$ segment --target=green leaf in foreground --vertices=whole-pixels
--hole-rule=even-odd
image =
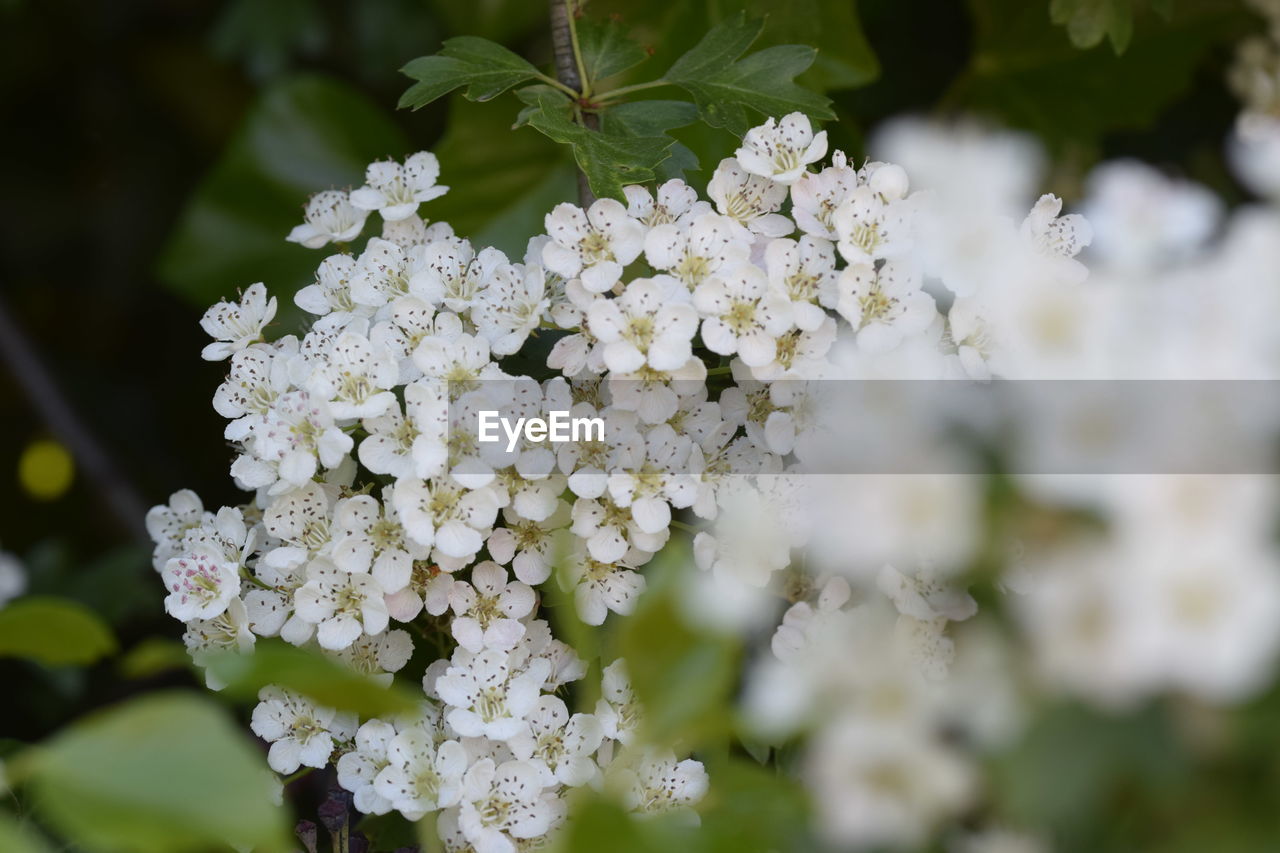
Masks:
[[[225,692],[229,695],[252,701],[262,687],[271,684],[289,689],[308,697],[318,704],[341,711],[351,711],[365,717],[412,711],[421,702],[421,697],[394,686],[386,687],[317,651],[298,648],[276,640],[264,640],[257,643],[252,653],[241,654],[231,651],[209,656],[207,668],[226,684]]]
[[[70,600],[50,597],[28,597],[12,603],[0,610],[0,657],[21,657],[49,665],[88,665],[115,651],[116,641],[106,624],[92,611],[83,605]]]
[[[815,48],[799,45],[777,45],[739,59],[760,34],[763,24],[761,20],[749,20],[743,12],[717,25],[691,50],[678,59],[662,78],[685,89],[692,95],[704,120],[713,127],[723,127],[741,136],[752,126],[748,111],[775,117],[799,110],[820,121],[835,118],[828,99],[795,84],[793,79],[812,65],[816,57]]]
[[[662,136],[626,137],[602,133],[576,124],[569,116],[562,103],[544,95],[539,101],[539,108],[527,116],[528,124],[556,142],[571,144],[577,165],[587,177],[592,190],[599,197],[623,198],[622,187],[627,184],[644,183],[655,179],[657,166],[669,156],[674,139]]]
[[[74,843],[89,850],[128,853],[164,853],[218,849],[232,842],[260,851],[288,849],[285,813],[271,803],[271,782],[260,755],[227,714],[210,701],[186,693],[168,692],[150,695],[92,715],[59,734],[24,763],[23,770],[34,791],[36,809],[49,824]]]
[[[680,573],[697,571],[687,548],[671,543],[646,574],[651,584],[642,597],[635,613],[621,622],[620,648],[634,689],[645,711],[643,737],[663,745],[679,741],[692,745],[723,731],[731,718],[729,703],[739,653],[735,641],[724,636],[700,631],[690,627],[678,604]]]
[[[52,848],[33,832],[7,814],[0,812],[0,849],[9,853],[52,853]]]
[[[446,40],[440,53],[412,60],[401,71],[416,82],[402,95],[398,107],[416,110],[461,87],[466,87],[464,94],[469,100],[486,101],[521,83],[542,76],[535,67],[518,55],[493,41],[473,36],[461,36]]]

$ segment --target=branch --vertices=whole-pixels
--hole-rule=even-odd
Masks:
[[[90,430],[79,418],[25,334],[13,319],[4,303],[0,300],[0,356],[50,430],[68,448],[97,489],[99,496],[121,525],[138,543],[149,544],[150,540],[144,525],[146,505],[132,485],[116,467]]]
[[[556,75],[559,81],[579,95],[584,92],[584,82],[579,71],[580,66],[576,49],[576,34],[569,6],[571,0],[549,0],[550,26],[553,45]],[[585,209],[595,200],[585,173],[578,169],[577,176],[579,204]],[[583,126],[591,130],[599,130],[598,118],[594,113],[575,108],[575,116]]]

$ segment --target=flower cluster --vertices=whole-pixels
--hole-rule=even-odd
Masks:
[[[1019,487],[1045,505],[1102,506],[1115,525],[1085,548],[1018,549],[999,591],[1021,634],[1010,644],[965,591],[965,571],[980,548],[984,482],[953,476],[812,477],[820,380],[1255,376],[1280,350],[1256,298],[1241,298],[1273,256],[1264,221],[1237,218],[1222,249],[1205,249],[1219,214],[1211,195],[1129,163],[1100,168],[1090,183],[1089,218],[1106,226],[1084,267],[1094,228],[1054,195],[1035,196],[1037,155],[1020,137],[902,122],[878,136],[887,158],[854,165],[799,113],[756,127],[714,171],[704,194],[679,179],[582,206],[558,204],[518,259],[471,242],[418,210],[444,191],[433,154],[369,166],[364,188],[317,194],[289,239],[311,248],[338,245],[294,301],[313,318],[302,336],[264,337],[278,307],[261,283],[206,313],[204,358],[229,362],[213,401],[236,453],[230,474],[251,499],[210,513],[190,491],[147,516],[169,613],[186,624],[185,641],[197,663],[215,649],[249,653],[261,636],[315,648],[374,678],[422,684],[418,714],[360,720],[271,686],[252,717],[276,773],[332,765],[360,812],[417,818],[434,811],[445,849],[497,853],[534,847],[565,820],[566,788],[611,785],[637,813],[693,808],[709,785],[701,763],[639,742],[643,710],[619,661],[604,661],[599,704],[578,710],[565,700],[593,663],[552,635],[541,602],[556,584],[589,626],[630,614],[645,591],[648,564],[694,521],[691,562],[674,573],[686,616],[722,630],[774,629],[769,653],[749,664],[742,710],[764,739],[805,735],[799,767],[827,836],[840,846],[918,845],[981,794],[976,756],[1010,741],[1026,702],[1009,659],[1025,653],[1048,684],[1109,705],[1170,689],[1224,701],[1254,690],[1279,644],[1280,590],[1259,507],[1275,503],[1264,488],[1179,482],[1177,489],[1019,477]],[[529,440],[481,444],[475,424],[481,410],[528,417],[556,409],[607,423],[604,438],[553,445]],[[415,630],[428,634],[441,657],[421,672],[407,672]],[[533,335],[552,339],[544,369],[515,368]],[[1193,270],[1170,286],[1153,286],[1173,257]],[[374,211],[382,231],[359,242]]]

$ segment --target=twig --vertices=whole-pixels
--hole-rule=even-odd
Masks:
[[[130,536],[142,545],[150,542],[144,523],[146,505],[131,483],[122,475],[91,431],[79,418],[29,340],[10,314],[6,305],[0,299],[0,356],[50,430],[68,448],[97,489],[99,496]]]
[[[598,115],[581,108],[588,81],[582,80],[580,54],[576,47],[576,31],[570,7],[571,0],[549,0],[550,24],[553,46],[556,74],[559,81],[578,95],[578,102],[575,106],[575,117],[584,127],[594,131],[599,129]],[[579,203],[585,210],[595,199],[585,173],[578,169],[577,177]]]

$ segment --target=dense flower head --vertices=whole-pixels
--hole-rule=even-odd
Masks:
[[[231,476],[248,494],[243,506],[211,512],[188,490],[146,516],[168,612],[185,624],[184,641],[198,664],[216,650],[250,654],[263,636],[316,650],[363,674],[424,691],[417,714],[357,720],[278,687],[264,688],[251,722],[277,774],[332,764],[359,812],[419,818],[433,812],[446,849],[494,853],[534,849],[565,821],[567,788],[612,790],[636,814],[691,814],[714,781],[698,761],[646,742],[645,711],[622,659],[596,662],[552,635],[550,612],[596,627],[636,612],[675,539],[689,556],[662,588],[696,624],[764,638],[743,679],[742,716],[765,737],[804,734],[793,770],[811,791],[824,836],[840,848],[919,845],[978,797],[976,744],[1016,730],[1013,709],[991,724],[966,718],[975,693],[1018,707],[1018,688],[992,660],[1019,654],[1052,686],[1109,708],[1169,690],[1223,703],[1257,691],[1280,645],[1280,585],[1258,506],[1274,499],[1245,485],[1182,484],[1187,501],[1163,501],[1136,482],[1071,493],[1075,503],[1105,507],[1114,523],[1086,548],[1021,551],[999,583],[1017,642],[984,646],[989,628],[962,575],[982,546],[972,534],[985,499],[975,481],[948,477],[808,478],[822,380],[1182,375],[1167,351],[1135,345],[1132,322],[1094,322],[1120,302],[1091,279],[1158,265],[1173,255],[1195,266],[1185,285],[1124,294],[1154,339],[1229,340],[1231,367],[1275,342],[1267,325],[1236,307],[1243,284],[1274,268],[1270,225],[1231,225],[1229,248],[1206,249],[1220,212],[1194,188],[1124,169],[1098,170],[1091,212],[1127,236],[1103,236],[1055,195],[1031,196],[1032,177],[982,175],[1021,143],[913,124],[889,135],[912,169],[890,155],[855,166],[798,112],[753,128],[700,192],[680,179],[550,211],[523,255],[512,257],[424,219],[443,188],[434,154],[370,164],[362,188],[318,193],[289,239],[312,249],[337,244],[294,300],[313,319],[299,335],[267,336],[277,305],[260,283],[205,313],[206,359],[229,362],[214,401],[234,450]],[[474,425],[485,410],[529,418],[551,409],[603,420],[605,435],[556,447],[528,437],[481,444]],[[572,681],[599,677],[596,706],[575,709]],[[942,155],[958,148],[973,173],[957,176]],[[1133,202],[1150,196],[1168,202],[1157,220]],[[381,234],[358,239],[370,211],[385,220]],[[1050,504],[1063,496],[1041,482],[1023,482]],[[847,444],[897,441],[849,429]],[[999,191],[970,207],[973,186]]]

